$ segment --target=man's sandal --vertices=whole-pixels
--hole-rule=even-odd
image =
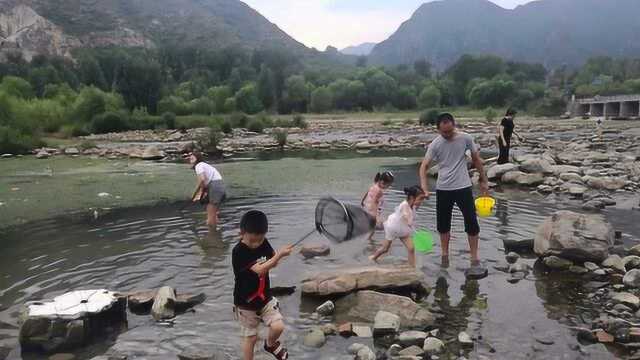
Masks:
[[[288,352],[286,348],[282,346],[280,342],[278,341],[271,347],[268,346],[267,341],[265,341],[264,344],[264,350],[273,355],[276,359],[280,360],[284,360],[288,359]]]

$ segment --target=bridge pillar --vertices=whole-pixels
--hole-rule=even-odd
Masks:
[[[636,117],[640,116],[640,102],[638,101],[629,101],[621,103],[620,116],[627,119]]]
[[[604,107],[605,109],[604,103],[591,103],[589,109],[590,114],[595,117],[602,116],[604,116]]]
[[[620,117],[621,106],[621,102],[608,102],[604,104],[604,116],[605,118]]]

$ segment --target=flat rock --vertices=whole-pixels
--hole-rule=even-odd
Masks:
[[[445,345],[441,340],[434,337],[431,337],[426,339],[423,345],[423,349],[427,354],[432,356],[440,354],[445,351],[443,350],[445,349]]]
[[[398,341],[401,345],[405,346],[420,345],[424,344],[424,340],[428,337],[428,333],[421,331],[406,331],[399,334]]]
[[[77,148],[73,147],[68,147],[70,148],[66,148],[64,152],[65,152],[66,155],[76,155],[80,154],[80,152]]]
[[[400,328],[400,318],[398,315],[385,311],[378,311],[375,316],[374,321],[374,325],[373,332],[374,336],[382,336],[397,333]]]
[[[492,180],[496,179],[500,179],[505,173],[512,171],[517,171],[519,168],[519,166],[515,164],[508,163],[506,164],[495,165],[487,170],[487,177]]]
[[[373,336],[373,332],[370,326],[354,324],[352,328],[352,330],[355,336],[361,338],[372,338]]]
[[[602,263],[601,266],[605,267],[606,268],[611,268],[623,273],[626,272],[624,263],[619,255],[615,254],[608,256]]]
[[[590,271],[594,271],[600,268],[598,265],[592,262],[586,262],[583,264],[586,269]]]
[[[629,251],[628,251],[630,255],[633,255],[640,256],[640,245],[636,245],[631,248],[630,247]]]
[[[421,356],[425,353],[424,349],[418,346],[414,345],[402,350],[398,353],[398,355],[403,356]]]
[[[568,270],[573,264],[573,262],[556,256],[549,256],[545,258],[544,257],[543,263],[548,267],[555,270]]]
[[[530,173],[535,173],[550,174],[554,172],[551,162],[550,164],[547,160],[541,159],[527,159],[520,165],[520,169],[525,172]]]
[[[162,159],[167,155],[157,147],[155,146],[150,146],[146,148],[145,148],[141,155],[140,156],[141,159],[146,160],[160,160]]]
[[[504,174],[501,179],[503,183],[512,184],[516,184],[526,186],[536,186],[541,185],[544,181],[544,176],[540,173],[530,174],[519,171],[512,171]]]
[[[632,255],[630,255],[623,258],[622,261],[624,265],[625,270],[628,271],[636,268],[640,268],[640,256]]]
[[[473,345],[473,341],[470,335],[465,332],[460,332],[458,335],[458,341],[461,345],[466,346],[471,346]]]
[[[50,154],[48,152],[44,151],[40,151],[34,156],[38,159],[45,159],[50,157]]]
[[[534,252],[540,256],[548,256],[553,255],[578,262],[590,261],[602,262],[609,256],[609,247],[614,245],[614,232],[612,226],[599,214],[580,214],[564,210],[558,211],[548,218],[538,227],[534,242]]]
[[[300,253],[302,254],[304,258],[310,258],[322,256],[326,256],[330,254],[330,247],[327,245],[315,245],[311,246],[304,246],[300,249]]]
[[[391,308],[400,319],[400,326],[408,328],[425,327],[433,325],[435,319],[433,315],[427,310],[415,303],[414,301],[407,297],[397,295],[387,294],[367,290],[355,293],[339,299],[336,303],[336,317],[341,319],[348,318],[369,322],[374,322],[376,316],[379,311],[387,311]]]
[[[364,267],[348,268],[341,270],[315,274],[307,278],[302,281],[302,293],[305,295],[318,296],[341,295],[359,290],[372,289],[399,289],[406,288],[428,293],[429,290],[424,282],[424,274],[411,267],[402,266],[398,267],[376,266],[368,266]]]

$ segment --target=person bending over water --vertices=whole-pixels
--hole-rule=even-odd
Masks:
[[[224,183],[220,172],[215,168],[204,161],[202,153],[198,151],[193,151],[189,157],[189,161],[197,176],[197,184],[192,197],[192,202],[199,202],[206,206],[207,214],[207,225],[214,230],[217,226],[219,209],[226,197],[226,193]]]
[[[384,224],[385,234],[385,240],[382,245],[369,259],[376,262],[378,258],[389,251],[392,241],[399,238],[403,243],[407,249],[408,253],[408,262],[412,267],[416,267],[415,251],[414,246],[412,241],[412,237],[415,232],[415,226],[416,210],[421,204],[425,197],[424,191],[418,186],[403,189],[407,197],[401,204],[397,206],[394,212],[388,218]]]
[[[437,197],[436,202],[437,228],[440,235],[443,265],[448,263],[450,234],[453,208],[454,204],[458,206],[464,217],[465,231],[468,235],[468,240],[470,248],[472,269],[479,265],[478,244],[480,230],[474,204],[471,181],[467,165],[466,151],[470,151],[473,162],[480,175],[480,189],[483,195],[488,194],[488,183],[481,158],[477,147],[473,139],[469,134],[457,131],[454,117],[450,114],[444,113],[437,118],[437,129],[440,135],[430,143],[424,159],[421,165],[419,174],[422,188],[427,198],[429,194],[427,179],[427,172],[432,162],[439,163],[439,169],[436,190]]]
[[[366,210],[369,215],[376,219],[376,230],[382,230],[383,226],[382,214],[384,202],[384,191],[392,185],[394,181],[394,175],[388,171],[381,173],[377,173],[374,179],[374,183],[365,194],[361,202],[362,207]],[[370,237],[370,240],[373,236],[373,232]]]

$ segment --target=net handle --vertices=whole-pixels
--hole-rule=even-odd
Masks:
[[[316,229],[314,229],[305,235],[300,239],[293,244],[292,247],[296,247],[316,232]]]

